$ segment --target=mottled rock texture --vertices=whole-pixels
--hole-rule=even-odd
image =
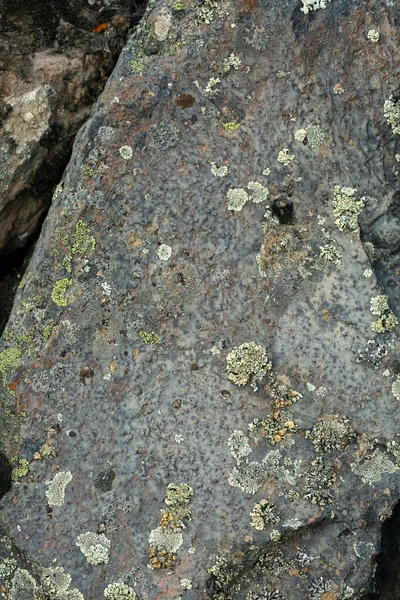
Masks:
[[[1,395],[6,418],[1,422],[2,449],[13,465],[14,488],[2,498],[2,518],[7,534],[1,540],[3,594],[45,597],[54,579],[52,597],[98,599],[119,593],[118,598],[205,600],[335,600],[360,599],[373,584],[374,560],[380,549],[381,527],[399,499],[400,469],[398,374],[400,370],[398,269],[398,236],[399,136],[384,115],[384,104],[390,96],[396,108],[399,46],[397,37],[398,9],[393,2],[267,0],[229,1],[162,0],[151,5],[140,27],[127,44],[90,120],[77,135],[71,161],[55,196],[3,337],[0,355]]]
[[[7,253],[26,244],[26,240],[38,227],[50,201],[52,189],[59,179],[69,157],[75,133],[88,117],[93,103],[101,92],[122,48],[128,29],[137,19],[138,5],[134,0],[121,0],[111,3],[106,0],[47,0],[1,0],[0,9],[0,252]]]

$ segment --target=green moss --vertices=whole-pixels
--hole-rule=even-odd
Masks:
[[[16,465],[14,467],[13,469],[12,476],[13,481],[16,481],[21,478],[26,476],[29,471],[29,463],[27,459],[23,458],[21,459],[17,457],[13,457],[10,462]]]
[[[16,347],[12,347],[4,350],[0,352],[0,371],[2,375],[3,379],[3,385],[6,386],[6,378],[9,371],[19,367],[22,363],[22,355],[21,350]]]
[[[54,285],[51,296],[54,303],[61,307],[67,306],[67,297],[66,295],[67,287],[72,284],[72,279],[64,278],[57,281]]]
[[[148,344],[155,345],[160,343],[160,338],[157,333],[153,331],[149,333],[140,330],[139,335],[140,337],[145,344]]]

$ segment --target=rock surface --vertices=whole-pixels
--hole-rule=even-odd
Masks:
[[[46,2],[27,0],[5,0],[0,3],[0,217],[2,225],[0,233],[0,252],[9,252],[26,244],[26,239],[40,226],[41,218],[48,207],[52,190],[60,178],[70,154],[75,133],[89,116],[92,105],[102,90],[123,45],[128,29],[135,21],[137,10],[136,2],[132,1],[110,3],[104,0],[95,0],[89,3],[85,0],[50,0]]]
[[[386,277],[398,254],[399,119],[396,89],[399,11],[391,2],[283,0],[212,1],[162,0],[149,6],[144,22],[127,44],[93,114],[77,136],[71,162],[59,186],[3,337],[0,364],[5,419],[1,425],[2,446],[13,467],[14,488],[2,498],[2,517],[6,533],[0,540],[2,588],[5,598],[120,598],[203,600],[319,600],[360,599],[372,585],[375,558],[380,548],[381,526],[399,499],[400,469],[399,421],[400,380],[398,271]]]

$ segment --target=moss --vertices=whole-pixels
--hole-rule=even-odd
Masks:
[[[64,278],[55,282],[51,296],[54,303],[61,307],[64,307],[68,305],[67,298],[67,294],[66,296],[67,288],[73,283],[72,279]]]
[[[17,457],[14,457],[11,459],[11,463],[16,466],[13,467],[12,477],[13,481],[16,481],[21,478],[26,476],[29,471],[29,463],[27,459],[23,458],[21,459]]]
[[[160,338],[157,333],[153,331],[148,333],[140,330],[139,335],[141,339],[145,344],[154,345],[159,344],[160,342]]]
[[[16,347],[12,347],[4,350],[0,352],[0,371],[2,375],[3,380],[3,384],[5,387],[8,373],[12,370],[18,368],[22,363],[22,354],[20,349]]]

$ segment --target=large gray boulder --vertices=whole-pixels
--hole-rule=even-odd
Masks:
[[[384,276],[398,254],[398,197],[400,108],[396,89],[398,9],[391,2],[299,0],[210,1],[162,0],[151,5],[140,27],[127,44],[90,120],[78,134],[70,164],[57,191],[3,337],[0,364],[5,419],[1,424],[3,450],[13,464],[14,487],[2,500],[1,574],[6,598],[70,598],[219,599],[347,600],[360,598],[371,586],[382,525],[399,499],[400,470],[399,419],[400,381],[398,275]]]

